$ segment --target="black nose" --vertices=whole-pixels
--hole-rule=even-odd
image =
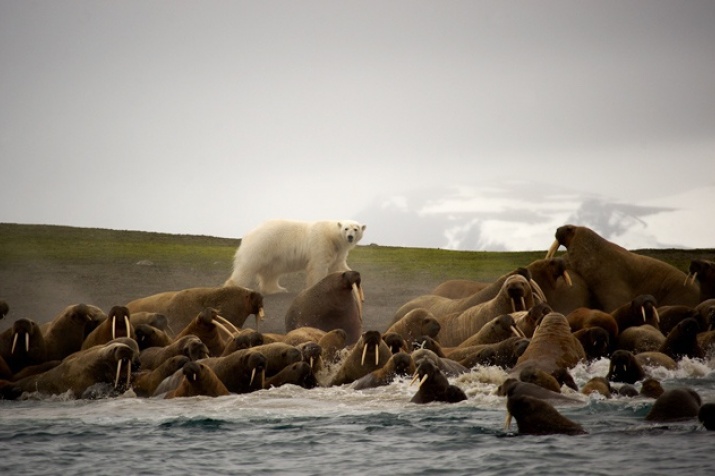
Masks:
[[[354,236],[348,236],[348,241],[351,242],[352,242],[354,238],[352,237]]]

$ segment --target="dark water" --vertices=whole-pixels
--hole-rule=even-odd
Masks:
[[[470,398],[463,403],[416,405],[408,402],[415,390],[405,379],[379,389],[355,391],[347,387],[307,390],[290,386],[243,395],[169,400],[137,399],[131,395],[105,400],[75,400],[59,397],[0,402],[0,445],[3,457],[0,463],[1,474],[298,474],[367,474],[595,474],[709,474],[715,467],[715,432],[706,432],[695,420],[666,425],[647,423],[643,418],[654,401],[646,399],[620,398],[608,400],[578,395],[580,403],[557,407],[561,413],[581,424],[590,434],[578,436],[516,436],[516,424],[505,430],[505,399],[493,393],[506,375],[499,369],[479,368],[452,381],[464,389]],[[696,389],[705,401],[715,401],[715,375],[712,362],[684,361],[677,371],[656,370],[665,388],[685,384]],[[603,375],[608,365],[605,359],[590,366],[578,366],[572,374],[580,385],[593,375]]]

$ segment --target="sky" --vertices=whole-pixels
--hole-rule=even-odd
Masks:
[[[366,241],[398,245],[370,225],[370,211],[377,198],[429,193],[436,187],[505,188],[515,180],[602,196],[624,204],[656,203],[667,208],[670,199],[699,189],[694,224],[715,213],[715,1],[630,1],[401,1],[67,1],[0,0],[0,222],[62,225],[237,237],[266,220],[276,218],[309,220],[365,218]],[[709,224],[683,233],[715,236],[715,228]],[[673,228],[665,218],[652,233]],[[399,221],[378,226],[401,227]]]

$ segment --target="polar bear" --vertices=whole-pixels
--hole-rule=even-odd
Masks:
[[[366,226],[354,220],[326,221],[313,221],[281,220],[266,221],[246,234],[235,254],[232,274],[224,285],[251,288],[257,279],[259,292],[265,295],[288,291],[277,283],[280,275],[306,270],[306,287],[312,287],[329,273],[350,271],[346,261],[349,252],[361,239]]]

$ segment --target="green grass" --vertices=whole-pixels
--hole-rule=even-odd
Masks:
[[[25,225],[0,223],[0,267],[31,261],[53,261],[59,264],[107,264],[135,263],[141,260],[149,260],[160,266],[176,265],[199,269],[208,269],[219,263],[230,263],[240,240],[206,236],[186,235],[40,225]],[[373,272],[404,276],[429,278],[437,281],[458,278],[488,281],[544,256],[548,242],[543,251],[509,252],[476,252],[436,249],[375,246],[358,246],[350,255],[351,266],[355,269],[369,269]],[[715,250],[660,249],[656,250],[637,250],[636,252],[658,258],[686,271],[691,259],[698,258],[713,259]]]

